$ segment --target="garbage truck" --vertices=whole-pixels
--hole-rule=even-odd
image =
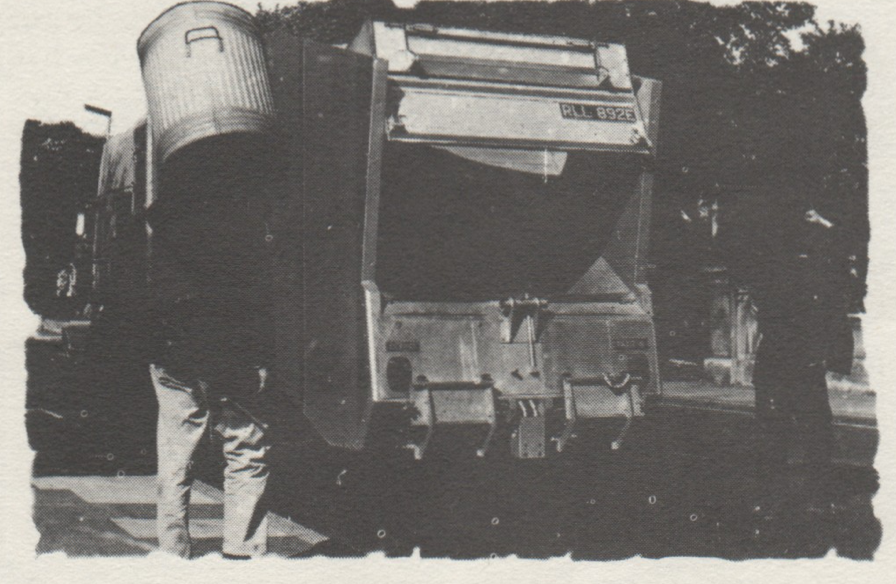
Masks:
[[[660,81],[630,74],[624,45],[563,37],[371,21],[345,46],[329,46],[281,32],[261,36],[247,12],[215,1],[175,5],[146,29],[139,43],[148,100],[148,118],[122,138],[108,141],[105,168],[134,168],[125,175],[104,178],[96,211],[94,285],[103,287],[122,277],[139,288],[152,247],[152,232],[130,236],[131,248],[113,254],[123,218],[140,223],[155,198],[159,171],[188,144],[221,135],[271,132],[285,161],[277,167],[280,258],[277,292],[277,380],[295,407],[295,424],[309,423],[331,446],[368,451],[383,435],[420,460],[441,435],[472,457],[557,458],[597,420],[615,424],[610,445],[619,449],[634,419],[644,416],[646,402],[661,393],[651,295],[646,275],[655,158],[659,134]],[[119,271],[108,268],[116,256]]]
[[[296,158],[302,161],[302,183],[291,185],[302,204],[302,285],[302,345],[284,358],[302,359],[304,413],[330,444],[362,449],[380,410],[398,404],[410,410],[407,447],[420,459],[433,437],[452,426],[477,426],[482,430],[468,449],[481,457],[494,448],[521,458],[541,458],[562,452],[585,419],[620,419],[626,421],[611,445],[618,449],[632,419],[642,416],[644,400],[661,392],[650,294],[646,274],[653,171],[658,137],[660,81],[630,75],[624,46],[569,38],[370,21],[345,49],[307,42],[302,45],[301,112],[295,116]],[[270,45],[276,82],[279,50],[275,40]],[[507,435],[511,444],[494,442]]]

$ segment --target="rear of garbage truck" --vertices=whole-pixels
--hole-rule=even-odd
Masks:
[[[424,457],[434,437],[460,427],[470,430],[454,447],[481,456],[503,453],[526,459],[559,455],[591,419],[618,423],[612,446],[618,448],[633,420],[643,415],[644,400],[661,392],[650,294],[645,275],[661,83],[629,74],[624,46],[568,38],[369,22],[347,48],[271,39],[273,96],[283,104],[289,74],[301,99],[283,107],[286,131],[296,136],[294,156],[302,161],[302,179],[287,187],[301,203],[301,227],[293,232],[301,251],[301,298],[284,303],[283,318],[303,323],[300,334],[281,346],[281,361],[300,361],[303,412],[328,443],[358,450],[370,444],[371,432],[386,411],[404,411],[402,442],[418,458]]]

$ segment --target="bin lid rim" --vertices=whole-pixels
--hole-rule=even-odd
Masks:
[[[141,63],[149,45],[151,45],[156,33],[160,26],[160,22],[169,17],[172,12],[180,10],[187,6],[198,7],[201,5],[214,5],[218,7],[222,10],[226,10],[234,14],[234,11],[245,18],[245,24],[249,24],[255,26],[254,16],[242,7],[227,2],[223,2],[216,0],[189,0],[184,2],[180,2],[171,6],[161,13],[146,26],[138,37],[137,46],[138,55],[141,61]]]

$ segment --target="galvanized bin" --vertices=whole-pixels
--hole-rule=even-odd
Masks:
[[[154,138],[159,158],[163,162],[184,146],[211,136],[240,132],[259,133],[268,131],[273,124],[274,110],[262,41],[251,14],[235,6],[219,2],[188,2],[173,6],[158,17],[144,30],[138,41],[138,50]]]

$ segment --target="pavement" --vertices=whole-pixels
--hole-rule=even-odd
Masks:
[[[155,503],[156,492],[155,475],[145,476],[53,476],[33,477],[32,484],[35,499],[34,520],[41,536],[37,549],[38,553],[64,552],[69,556],[118,556],[145,555],[158,549],[156,534]],[[194,485],[190,509],[190,526],[195,555],[200,556],[221,551],[223,529],[223,492],[198,480]],[[289,557],[306,551],[316,544],[327,540],[324,536],[284,517],[269,512],[269,553]]]
[[[664,382],[662,402],[665,405],[692,408],[704,408],[733,413],[753,414],[755,392],[750,386],[719,386],[707,381],[689,382],[677,382]],[[876,396],[873,392],[835,389],[829,389],[829,398],[836,425],[853,425],[871,428],[876,427]]]
[[[677,411],[691,420],[678,423],[685,431],[681,438],[685,443],[695,443],[717,436],[723,426],[738,427],[731,432],[738,436],[749,436],[752,432],[752,420],[755,394],[752,387],[736,386],[720,386],[706,381],[690,382],[664,382],[660,408],[668,412]],[[876,413],[876,395],[870,391],[834,388],[829,385],[829,400],[834,418],[834,432],[835,442],[832,457],[835,463],[858,467],[873,468],[879,442]]]

